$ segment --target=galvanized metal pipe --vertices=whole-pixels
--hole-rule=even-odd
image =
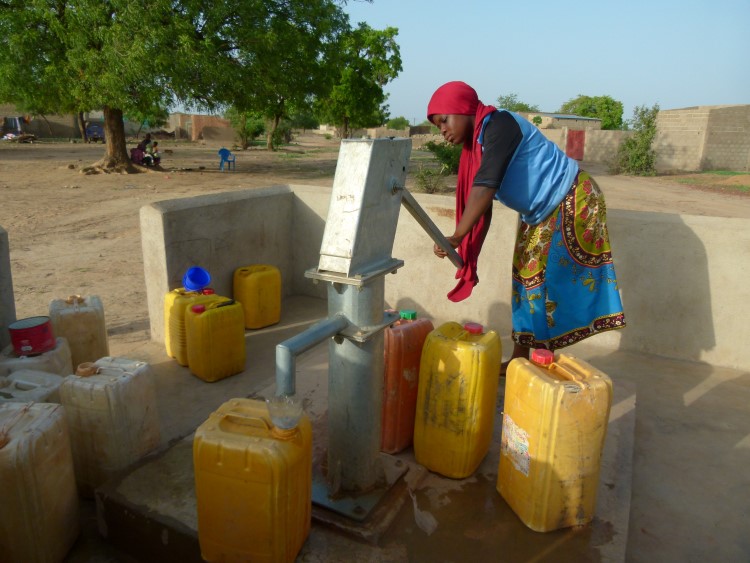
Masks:
[[[294,394],[296,390],[296,356],[312,348],[337,334],[350,324],[344,316],[336,315],[317,323],[301,333],[281,343],[276,346],[276,395]]]
[[[381,427],[384,362],[384,336],[382,331],[374,331],[366,341],[360,342],[347,338],[329,343],[329,376],[328,399],[329,426],[328,445],[328,483],[331,494],[336,495],[343,491],[354,492],[364,492],[374,488],[383,477],[383,469],[379,459]],[[362,286],[331,284],[328,293],[329,313],[343,313],[353,325],[365,329],[382,323],[384,316],[384,276],[378,276]]]

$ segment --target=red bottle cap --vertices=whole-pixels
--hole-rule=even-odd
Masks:
[[[201,304],[196,304],[191,307],[191,310],[195,313],[199,314],[204,313],[206,309],[205,305]]]
[[[473,322],[468,322],[464,324],[464,329],[471,334],[483,334],[483,325],[479,323]]]
[[[547,366],[551,365],[554,361],[554,354],[552,351],[545,349],[533,349],[531,356],[531,361],[541,366]]]
[[[212,288],[205,288],[200,292],[204,295],[213,295],[215,294],[215,290]]]

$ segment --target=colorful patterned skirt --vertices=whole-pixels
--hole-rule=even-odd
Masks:
[[[588,173],[580,171],[566,197],[552,214],[537,225],[520,224],[513,258],[512,305],[513,341],[521,346],[554,350],[568,346],[600,332],[623,328],[625,320],[609,243],[604,195]]]

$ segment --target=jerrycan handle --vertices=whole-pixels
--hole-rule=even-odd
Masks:
[[[224,413],[220,422],[220,426],[225,426],[229,424],[233,430],[238,431],[245,434],[249,434],[251,428],[259,428],[267,431],[271,431],[271,427],[269,423],[265,418],[253,416],[249,416],[236,412]]]
[[[69,296],[68,296],[66,300],[65,299],[66,304],[72,305],[73,304],[79,304],[85,301],[85,299],[79,294],[74,294]]]
[[[567,369],[554,361],[554,352],[544,349],[533,349],[531,356],[531,361],[535,364],[550,371],[560,378],[573,382],[583,390],[587,387],[582,380],[572,371]]]

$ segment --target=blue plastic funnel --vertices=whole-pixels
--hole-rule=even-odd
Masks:
[[[209,285],[211,280],[211,276],[209,272],[203,268],[196,266],[188,269],[183,278],[183,285],[185,289],[192,291],[200,291]]]

